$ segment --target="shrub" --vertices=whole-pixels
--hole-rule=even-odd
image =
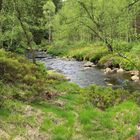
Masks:
[[[124,69],[126,70],[130,70],[137,69],[135,66],[135,65],[140,66],[140,62],[138,57],[137,56],[133,54],[128,52],[129,53],[126,53],[122,54],[128,58],[126,59],[120,56],[115,53],[109,54],[104,56],[99,60],[99,64],[102,65],[103,65],[107,62],[112,61],[112,65],[115,67],[117,65],[118,65]]]
[[[89,87],[84,91],[81,93],[86,92],[84,93],[85,97],[84,97],[86,102],[90,102],[91,103],[95,106],[103,110],[104,110],[109,107],[116,105],[126,100],[133,99],[135,98],[136,94],[133,95],[131,94],[127,91],[120,89],[114,90],[110,88],[102,87],[93,85]]]
[[[47,88],[43,88],[47,85],[46,84],[47,73],[44,65],[42,64],[34,65],[34,64],[22,57],[15,54],[8,52],[3,51],[5,50],[0,50],[0,78],[7,89],[2,86],[1,87],[1,99],[7,97],[5,98],[9,98],[9,94],[13,95],[12,96],[12,97],[17,98],[27,99],[27,97],[32,96],[32,97],[36,94],[41,94]],[[6,90],[9,89],[9,91]]]
[[[25,75],[23,79],[23,81],[29,85],[31,85],[36,81],[36,77],[31,75]]]

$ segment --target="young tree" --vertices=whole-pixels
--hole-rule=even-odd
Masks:
[[[49,44],[50,44],[52,40],[52,32],[53,24],[53,20],[55,13],[55,7],[54,3],[50,0],[48,1],[47,2],[43,7],[44,12],[43,10],[43,12],[45,17],[46,23],[46,28],[48,31],[48,32],[49,38],[48,36],[49,40],[48,38]]]

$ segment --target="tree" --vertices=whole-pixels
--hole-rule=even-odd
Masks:
[[[113,0],[111,0],[107,2],[103,0],[80,0],[76,1],[72,0],[68,0],[66,1],[65,1],[62,8],[59,12],[56,17],[56,22],[55,22],[57,26],[58,29],[54,28],[56,29],[56,36],[60,36],[60,34],[63,36],[60,32],[61,30],[64,34],[68,34],[62,38],[68,38],[73,40],[74,37],[77,41],[77,37],[82,39],[91,39],[91,41],[95,41],[97,40],[101,41],[105,43],[108,50],[111,52],[113,51],[113,42],[116,40],[124,40],[129,41],[132,37],[133,32],[133,28],[132,24],[134,20],[134,18],[133,18],[137,11],[129,11],[128,6],[133,1],[121,0],[115,1],[115,5]]]
[[[49,44],[50,44],[52,40],[52,32],[53,24],[53,20],[55,13],[55,7],[54,3],[50,0],[48,1],[47,2],[43,7],[44,12],[43,10],[43,12],[45,17],[46,23],[46,29],[48,29],[48,30],[49,40],[48,38]]]
[[[17,18],[19,21],[24,33],[25,37],[27,41],[27,45],[29,46],[32,56],[33,63],[36,63],[35,57],[35,53],[33,47],[34,43],[33,38],[31,32],[29,32],[25,23],[23,22],[22,17],[21,11],[19,9],[18,4],[16,0],[13,0],[16,12]]]

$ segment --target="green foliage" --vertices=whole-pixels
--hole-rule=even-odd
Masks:
[[[128,52],[134,47],[136,43],[135,42],[131,42],[129,43],[125,41],[114,40],[116,41],[113,42],[114,50],[117,52]]]
[[[77,85],[68,82],[64,76],[51,71],[47,71],[44,65],[38,62],[36,66],[23,57],[13,53],[0,49],[0,135],[0,139],[52,139],[56,140],[67,139],[80,139],[87,140],[91,139],[100,140],[125,140],[136,133],[136,125],[138,124],[140,116],[140,108],[137,103],[139,102],[139,93],[130,93],[122,89],[114,90],[110,88],[102,87],[93,85],[85,88],[81,88]],[[23,54],[26,48],[30,47],[37,49],[41,47],[47,49],[50,54],[73,58],[80,60],[86,60],[98,63],[102,65],[111,60],[113,66],[118,65],[126,70],[132,70],[137,68],[134,65],[140,66],[140,48],[138,39],[139,35],[139,29],[136,24],[139,22],[139,1],[134,4],[127,0],[119,0],[114,4],[113,0],[107,2],[103,0],[82,0],[78,1],[72,0],[63,1],[59,0],[26,0],[22,1],[18,0],[13,1],[9,0],[2,0],[0,7],[1,11],[0,42],[0,47],[18,53]],[[107,49],[108,43],[113,46],[114,52],[110,54]],[[127,60],[117,55],[118,51],[129,58]],[[47,40],[54,41],[51,46],[47,46]],[[130,5],[128,10],[128,5]]]
[[[3,80],[7,82],[18,82],[22,81],[22,77],[23,77],[28,73],[32,75],[33,73],[36,69],[36,68],[33,64],[28,62],[29,63],[23,63],[27,61],[28,60],[19,57],[17,60],[15,55],[15,59],[14,57],[11,57],[9,56],[14,54],[7,53],[5,57],[0,57],[0,70],[1,68],[0,72],[1,70],[0,76],[1,74],[1,80]]]
[[[135,44],[131,50],[131,52],[139,57],[140,57],[140,44],[138,43],[136,44]]]
[[[46,80],[48,75],[44,65],[40,64],[37,65],[39,66],[37,66],[33,64],[23,57],[17,55],[9,52],[5,52],[4,50],[0,50],[0,79],[3,83],[5,84],[3,84],[1,84],[1,99],[15,98],[18,99],[22,98],[24,100],[31,99],[42,94],[47,91],[46,86],[47,88],[47,84]],[[5,85],[8,85],[6,86],[3,85],[6,84]],[[53,80],[53,75],[52,78]]]
[[[69,47],[65,46],[65,47],[60,46],[56,47],[50,46],[48,49],[48,53],[55,56],[61,56],[66,55]]]
[[[117,90],[113,90],[110,88],[101,87],[95,86],[90,86],[90,87],[85,90],[87,91],[84,91],[86,95],[85,98],[86,101],[88,102],[88,101],[95,106],[103,110],[109,107],[114,106],[126,100],[132,99],[130,100],[133,100],[134,99],[136,95],[132,95],[128,92],[124,90],[119,89]]]
[[[10,53],[5,52],[4,50],[0,50],[0,59],[2,63],[1,67],[4,66],[5,73],[13,74],[16,76],[10,77],[4,75],[4,79],[0,83],[0,114],[1,130],[8,134],[10,138],[14,138],[20,135],[24,138],[29,138],[33,137],[38,134],[44,138],[49,137],[53,139],[82,139],[87,140],[91,138],[96,139],[106,139],[111,140],[126,139],[135,134],[136,130],[135,127],[139,121],[140,107],[134,102],[139,100],[139,93],[130,93],[121,89],[115,90],[110,88],[95,86],[95,85],[84,88],[81,88],[77,85],[66,81],[65,77],[59,74],[52,71],[46,71],[44,65],[39,63],[38,62],[37,66],[33,64],[24,58],[9,52]],[[25,131],[32,132],[36,132],[31,135],[26,135]],[[52,100],[44,100],[49,96],[48,95],[56,98],[48,98]],[[0,134],[0,138],[6,138]],[[16,79],[20,73],[19,79],[14,80]],[[10,64],[10,62],[14,63],[15,65]],[[1,59],[5,57],[5,61]],[[10,78],[13,82],[9,81]],[[9,127],[11,124],[13,127]],[[14,128],[14,132],[12,129]]]
[[[55,27],[54,26],[55,30],[54,34],[55,40],[65,40],[69,42],[75,42],[83,40],[90,41],[102,41],[105,43],[113,45],[115,44],[119,44],[120,43],[115,40],[123,40],[127,42],[134,35],[138,35],[139,34],[135,31],[137,30],[133,31],[133,27],[132,24],[134,21],[135,14],[139,14],[138,8],[139,2],[138,2],[130,8],[133,8],[130,10],[127,10],[128,5],[132,2],[125,0],[123,2],[120,0],[117,1],[115,5],[113,1],[106,2],[104,1],[89,0],[75,1],[73,0],[69,1],[69,0],[65,2],[61,9],[57,14],[55,17],[54,23]],[[124,44],[120,46],[127,46]],[[129,50],[128,47],[127,50]]]

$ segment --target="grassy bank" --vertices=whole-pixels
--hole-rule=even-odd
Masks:
[[[139,98],[139,93],[130,93],[121,89],[115,90],[109,89],[111,88],[100,87],[93,85],[85,88],[81,88],[78,86],[65,80],[65,77],[57,73],[51,71],[47,71],[43,65],[39,63],[36,66],[24,58],[11,53],[8,53],[3,50],[0,50],[0,79],[0,139],[9,140],[25,139],[36,140],[80,140],[78,139],[85,140],[120,140],[118,139],[124,140],[136,134],[136,127],[139,121],[140,117],[140,108],[138,104]]]
[[[120,41],[116,41],[113,43],[113,47],[114,51],[113,53],[108,52],[108,51],[105,45],[101,42],[93,43],[77,42],[72,44],[66,45],[62,42],[55,43],[54,45],[49,47],[48,52],[53,55],[56,55],[64,57],[73,58],[80,61],[85,60],[90,61],[96,63],[98,63],[98,65],[103,66],[105,67],[107,63],[109,63],[114,67],[118,66],[118,65],[122,68],[126,70],[132,70],[137,68],[132,64],[135,63],[139,68],[140,64],[140,44],[137,42],[129,43]],[[127,57],[129,60],[123,58],[118,55],[118,53],[120,53]],[[132,62],[128,61],[131,60]]]

